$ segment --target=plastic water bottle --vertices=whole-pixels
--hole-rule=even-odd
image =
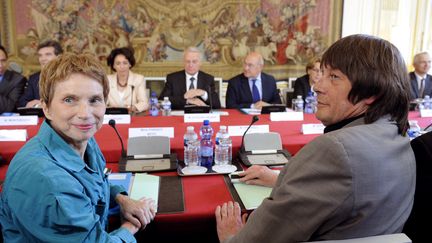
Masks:
[[[204,120],[203,124],[200,130],[201,142],[201,166],[206,167],[209,169],[211,169],[213,162],[213,143],[212,139],[213,133],[213,129],[210,124],[209,120]]]
[[[216,135],[215,142],[215,165],[226,165],[231,164],[232,156],[232,141],[228,134],[226,126],[220,126],[220,130],[219,131]]]
[[[197,144],[198,140],[198,136],[196,132],[195,134],[194,127],[192,126],[188,126],[185,134],[184,135],[184,162],[186,166],[193,165],[199,165],[200,159],[200,145]],[[195,146],[192,149],[191,146]]]
[[[301,95],[298,95],[295,101],[294,111],[299,112],[303,112],[304,101],[303,100]]]
[[[157,96],[155,92],[153,92],[151,93],[150,104],[150,115],[153,116],[158,116],[159,113],[158,102]]]
[[[422,104],[423,102],[423,109],[432,109],[432,103],[431,103],[432,101],[429,95],[425,95]]]
[[[421,129],[419,125],[418,126],[418,121],[416,120],[410,120],[409,123],[408,136],[412,139],[420,135]]]
[[[305,100],[306,104],[305,105],[304,112],[310,114],[314,113],[315,111],[315,98],[312,92],[310,90],[308,94],[308,95]]]
[[[165,116],[170,116],[171,114],[171,103],[168,97],[164,97],[164,99],[161,104],[162,106],[162,115]]]

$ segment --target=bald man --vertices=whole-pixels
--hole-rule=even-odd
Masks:
[[[245,59],[243,66],[243,73],[236,76],[230,79],[228,85],[226,96],[226,108],[251,108],[260,109],[264,106],[272,104],[281,104],[281,100],[276,87],[276,81],[274,77],[262,72],[264,64],[264,61],[260,53],[255,52],[251,52]]]

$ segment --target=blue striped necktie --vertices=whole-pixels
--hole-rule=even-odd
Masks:
[[[252,89],[253,103],[255,103],[261,100],[260,95],[258,89],[256,85],[256,81],[257,81],[256,79],[252,79],[253,85],[252,84]]]

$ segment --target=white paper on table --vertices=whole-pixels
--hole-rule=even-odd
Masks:
[[[31,115],[32,116],[0,116],[0,126],[28,125],[37,125],[38,123],[38,116],[34,115],[35,116]]]
[[[184,122],[187,123],[195,123],[200,122],[201,124],[204,120],[208,120],[211,122],[220,122],[220,116],[219,114],[207,113],[191,113],[189,114],[185,114],[184,117]]]

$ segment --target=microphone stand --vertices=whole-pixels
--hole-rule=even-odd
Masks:
[[[131,85],[131,100],[130,104],[131,114],[132,116],[134,112],[132,111],[133,101],[134,87],[134,85]]]
[[[122,158],[126,158],[127,157],[123,142],[123,141],[117,129],[116,128],[116,123],[114,119],[110,119],[108,124],[114,129],[120,141],[121,145],[121,156]]]
[[[258,116],[254,115],[252,118],[252,120],[250,124],[246,130],[245,131],[242,137],[242,141],[239,153],[242,151],[245,151],[244,144],[244,139],[247,132],[253,124],[259,120]]]

